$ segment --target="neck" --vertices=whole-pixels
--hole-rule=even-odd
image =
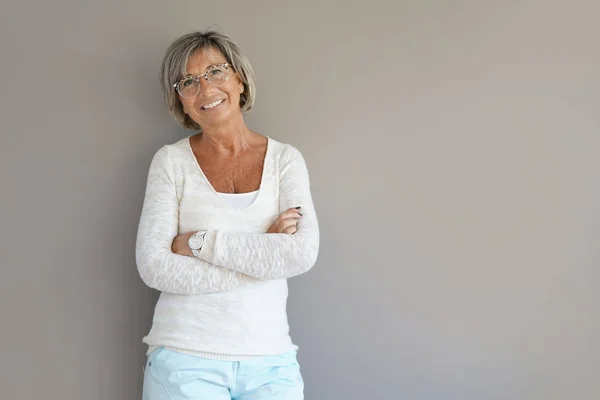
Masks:
[[[211,151],[215,151],[224,155],[235,155],[250,147],[250,141],[253,134],[246,125],[241,114],[240,117],[231,119],[226,122],[213,127],[202,127],[202,133],[199,140],[203,145],[211,148]]]

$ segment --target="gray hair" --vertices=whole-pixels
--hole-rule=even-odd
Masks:
[[[256,92],[253,69],[247,57],[230,37],[220,32],[208,30],[204,32],[193,32],[180,37],[170,45],[163,59],[160,72],[161,83],[164,99],[169,112],[181,127],[189,129],[201,129],[199,125],[184,112],[183,106],[173,85],[187,74],[186,68],[189,58],[202,49],[213,48],[220,51],[237,74],[244,86],[244,90],[240,97],[240,107],[242,112],[247,112],[251,110],[255,100]]]

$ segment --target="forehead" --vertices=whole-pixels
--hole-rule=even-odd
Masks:
[[[194,75],[202,73],[208,68],[213,65],[227,62],[225,56],[217,49],[210,47],[201,49],[190,56],[186,65],[186,74]]]

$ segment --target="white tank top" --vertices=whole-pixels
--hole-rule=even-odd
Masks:
[[[255,200],[258,195],[258,190],[253,192],[243,193],[218,193],[219,196],[233,207],[235,208],[242,209],[247,207],[251,205]]]

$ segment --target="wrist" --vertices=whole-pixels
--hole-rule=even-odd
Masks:
[[[198,231],[191,235],[188,241],[188,246],[193,256],[198,257],[201,250],[205,242],[205,238],[207,231]]]

